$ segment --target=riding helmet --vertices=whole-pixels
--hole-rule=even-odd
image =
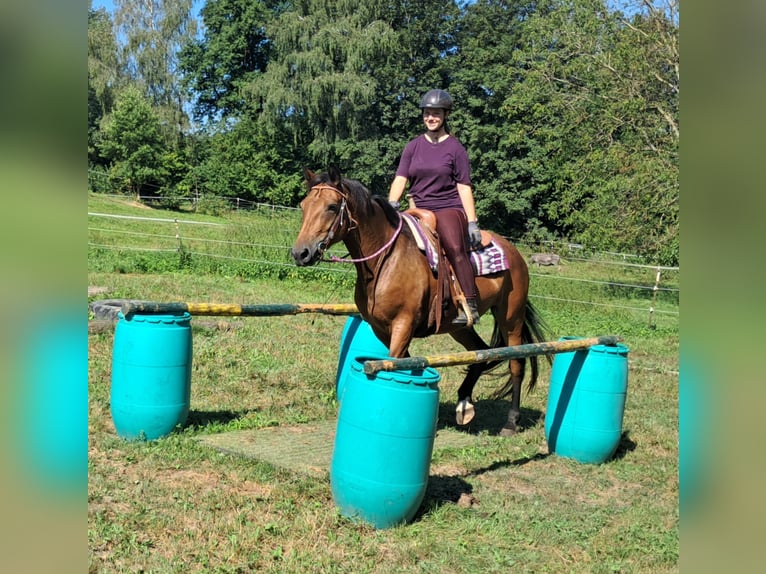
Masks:
[[[446,91],[439,89],[434,89],[427,92],[422,98],[420,104],[420,108],[423,109],[429,108],[430,109],[437,109],[452,110],[453,105],[453,101],[450,95]]]

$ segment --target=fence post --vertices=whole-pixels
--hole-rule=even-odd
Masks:
[[[651,329],[657,328],[654,322],[654,313],[656,302],[657,293],[659,289],[659,285],[661,277],[661,269],[659,266],[656,273],[655,284],[653,288],[652,299],[652,303],[649,310],[649,316],[648,327]]]

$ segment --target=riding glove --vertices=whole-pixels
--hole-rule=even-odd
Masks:
[[[389,200],[389,204],[396,210],[399,211],[400,207],[400,202],[398,201]]]
[[[468,223],[468,235],[470,244],[473,249],[477,249],[481,247],[482,242],[481,233],[477,223],[478,222],[472,221]]]

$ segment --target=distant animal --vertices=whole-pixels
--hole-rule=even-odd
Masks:
[[[560,262],[560,256],[553,254],[542,253],[533,254],[530,258],[530,262],[535,264],[539,266],[558,266]]]
[[[403,216],[382,197],[373,195],[358,181],[344,177],[337,168],[332,167],[325,173],[305,172],[308,193],[301,203],[302,223],[291,254],[298,266],[315,265],[331,245],[343,241],[357,272],[354,300],[363,319],[369,323],[376,336],[387,346],[393,358],[409,357],[410,340],[437,334],[435,314],[443,311],[435,308],[437,279],[420,249],[410,228],[402,224]],[[492,241],[501,248],[510,264],[507,270],[476,277],[479,313],[491,312],[495,321],[490,345],[486,344],[471,325],[452,325],[450,321],[440,321],[439,333],[447,333],[469,351],[545,341],[546,327],[528,298],[529,278],[526,262],[515,246],[499,235],[491,233]],[[497,399],[512,395],[507,421],[499,432],[503,437],[516,433],[520,412],[520,396],[527,358],[509,360],[510,378],[492,396]],[[473,389],[480,375],[505,361],[471,364],[458,391],[456,422],[461,425],[468,424],[475,416]],[[531,368],[530,391],[538,378],[538,357],[529,357]]]

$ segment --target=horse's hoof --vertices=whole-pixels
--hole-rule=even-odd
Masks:
[[[461,426],[466,425],[472,421],[475,415],[474,405],[468,397],[458,402],[456,409],[456,423]]]
[[[516,428],[517,427],[513,426],[505,425],[499,432],[499,436],[504,437],[510,437],[516,434]]]

